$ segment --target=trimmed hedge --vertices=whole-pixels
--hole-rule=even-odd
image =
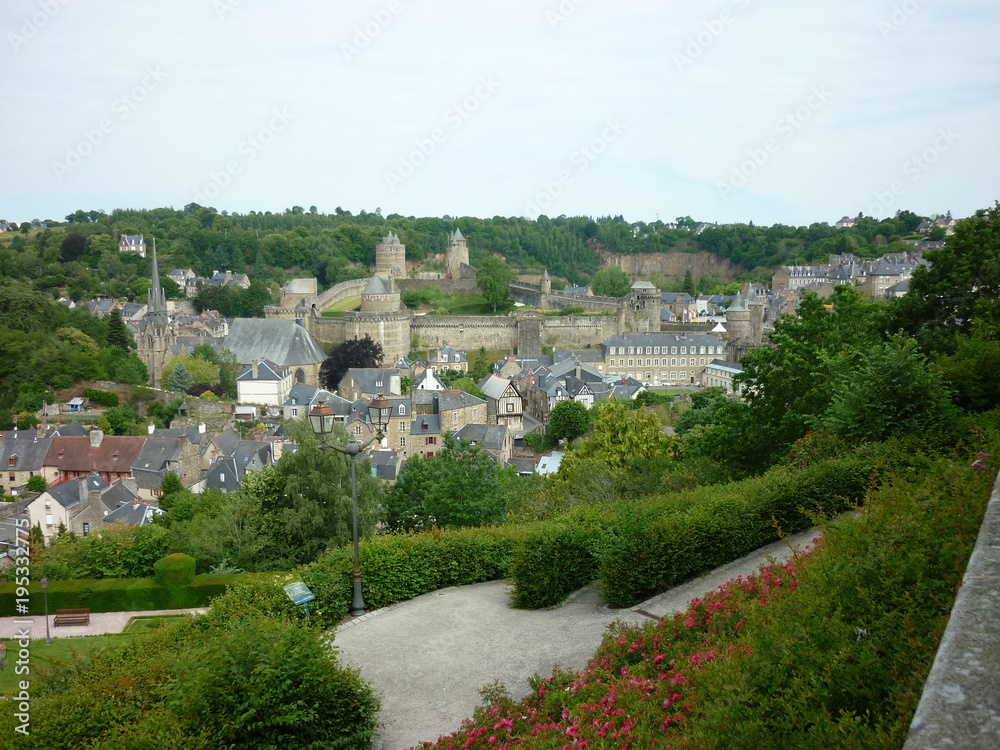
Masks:
[[[155,562],[153,566],[154,572],[154,579],[160,586],[183,586],[188,585],[194,581],[196,563],[193,557],[182,553],[172,553]]]
[[[120,402],[119,396],[116,392],[100,390],[91,388],[86,388],[83,392],[83,396],[94,404],[107,407],[117,407]]]
[[[199,575],[191,584],[181,587],[173,586],[167,587],[159,586],[152,578],[132,579],[81,579],[50,582],[47,594],[49,613],[53,614],[56,609],[89,608],[92,613],[124,611],[143,611],[159,609],[183,609],[209,606],[212,598],[224,593],[227,587],[238,581],[259,578],[264,574],[223,575]],[[30,590],[29,615],[43,615],[45,611],[45,597],[37,581],[33,581]],[[16,586],[12,583],[0,584],[0,597],[8,601],[13,600]]]
[[[360,541],[359,552],[362,574],[362,591],[367,608],[380,608],[442,588],[505,578],[508,573],[512,552],[524,532],[515,527],[483,527],[451,530],[435,530],[420,533],[380,535]],[[353,547],[345,546],[330,551],[318,560],[293,571],[290,580],[302,579],[317,597],[315,604],[310,602],[310,611],[320,616],[324,625],[329,626],[347,614],[352,599]]]
[[[826,459],[803,467],[774,469],[761,477],[622,504],[577,508],[549,521],[526,527],[524,544],[516,549],[511,567],[514,606],[537,608],[558,605],[573,591],[600,577],[602,597],[613,607],[631,606],[663,589],[731,561],[791,533],[808,527],[816,516],[830,516],[847,510],[863,498],[876,470],[877,456],[863,451],[856,455]]]
[[[760,478],[718,488],[718,497],[683,512],[658,518],[651,523],[632,522],[622,527],[614,545],[602,558],[600,568],[602,594],[610,606],[631,606],[660,590],[729,562],[778,539],[785,534],[808,528],[817,516],[831,516],[848,510],[862,499],[872,479],[874,465],[863,457],[829,459],[798,471],[777,468]]]

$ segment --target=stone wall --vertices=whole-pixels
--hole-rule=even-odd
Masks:
[[[542,345],[565,349],[579,349],[599,346],[602,341],[618,333],[618,326],[616,316],[587,317],[567,316],[565,317],[549,317],[543,322],[541,332]]]
[[[517,321],[509,317],[453,316],[416,316],[411,325],[411,335],[429,347],[438,348],[446,343],[459,351],[475,351],[484,346],[487,350],[511,350],[518,346]]]
[[[618,265],[632,278],[646,277],[656,274],[663,274],[669,276],[682,277],[689,268],[695,280],[708,273],[717,273],[728,281],[734,280],[735,276],[745,270],[741,265],[733,263],[729,260],[706,252],[688,253],[659,253],[623,255],[601,252],[602,268]]]

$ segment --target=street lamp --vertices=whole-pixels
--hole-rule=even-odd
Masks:
[[[383,438],[392,408],[391,402],[380,393],[376,398],[370,400],[368,407],[369,419],[375,427],[376,433],[362,445],[353,433],[346,446],[338,446],[327,443],[325,437],[333,431],[334,421],[334,411],[321,399],[308,415],[313,431],[324,439],[320,447],[324,449],[333,449],[348,456],[350,462],[353,526],[353,551],[354,561],[353,584],[353,599],[350,612],[354,616],[362,616],[366,610],[362,594],[359,555],[357,489],[355,459],[358,454],[374,441]]]
[[[50,645],[51,641],[49,627],[47,596],[47,591],[49,584],[47,577],[40,578],[40,585],[43,591],[44,599],[46,634],[46,645]]]

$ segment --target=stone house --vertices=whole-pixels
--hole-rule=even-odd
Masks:
[[[190,488],[200,480],[202,451],[199,445],[192,443],[190,436],[185,433],[172,437],[156,437],[148,436],[130,468],[140,500],[152,500],[158,498],[162,493],[160,488],[164,477],[167,473],[174,473],[185,488]]]
[[[31,526],[39,526],[47,542],[57,533],[61,525],[79,535],[86,536],[102,528],[108,515],[124,504],[138,503],[140,499],[131,480],[116,480],[109,483],[96,474],[91,474],[48,487],[45,492],[39,494],[27,507]]]
[[[509,429],[516,430],[522,429],[523,423],[524,405],[521,394],[512,381],[492,374],[484,377],[477,385],[484,395],[487,404],[488,412],[487,422],[506,425]]]
[[[0,433],[0,488],[0,492],[13,495],[16,489],[23,487],[32,476],[39,475],[43,476],[48,484],[54,484],[58,479],[58,473],[55,468],[46,466],[45,462],[50,446],[50,438],[40,437],[34,431],[24,432],[14,431]]]
[[[97,473],[106,482],[132,477],[132,467],[146,440],[146,436],[107,436],[100,430],[92,430],[87,437],[65,436],[56,436],[49,439],[50,446],[44,464],[50,471],[55,473],[54,482],[63,482]]]
[[[429,364],[430,368],[438,372],[442,372],[447,370],[454,371],[468,372],[468,364],[467,355],[463,352],[457,351],[446,343],[432,353],[430,357]]]
[[[337,387],[337,392],[341,397],[353,402],[363,398],[370,399],[380,394],[387,395],[401,395],[401,378],[400,371],[394,368],[350,368],[343,377]]]
[[[468,440],[474,445],[480,446],[489,453],[500,466],[504,466],[511,459],[513,450],[513,439],[510,430],[504,425],[468,424],[453,434],[459,440]]]

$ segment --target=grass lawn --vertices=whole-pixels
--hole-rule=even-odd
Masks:
[[[345,311],[353,310],[360,307],[361,299],[360,295],[345,298],[336,303],[322,312],[323,317],[342,317]]]
[[[124,630],[125,633],[143,633],[162,626],[164,623],[177,621],[183,619],[187,615],[149,615],[147,616],[137,616],[130,619]]]
[[[16,694],[17,683],[22,680],[31,680],[37,673],[39,669],[54,664],[67,664],[72,662],[74,655],[85,656],[100,647],[125,642],[132,637],[126,634],[110,634],[104,635],[70,638],[54,638],[50,645],[46,645],[44,639],[32,640],[30,647],[30,673],[26,675],[19,675],[15,672],[19,646],[15,639],[2,639],[8,650],[7,664],[0,672],[0,695]]]

